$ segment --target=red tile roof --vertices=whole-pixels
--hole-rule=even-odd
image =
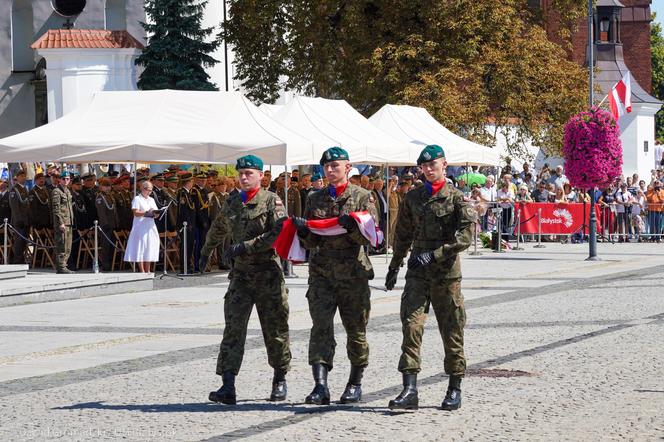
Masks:
[[[142,49],[144,47],[141,43],[125,30],[115,30],[63,29],[51,29],[30,46],[34,49],[80,48],[86,48],[90,49],[101,48],[113,49],[130,48]]]

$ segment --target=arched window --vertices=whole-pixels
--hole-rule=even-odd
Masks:
[[[32,71],[35,67],[34,54],[33,50],[30,46],[33,42],[33,15],[32,6],[30,0],[13,0],[11,12],[11,28],[12,50],[12,71]]]
[[[105,0],[105,28],[108,30],[126,30],[127,26],[126,21],[126,4],[125,0]]]

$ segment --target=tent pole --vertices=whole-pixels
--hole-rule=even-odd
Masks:
[[[386,211],[386,217],[385,236],[384,240],[385,244],[385,262],[388,263],[389,234],[390,216],[389,195],[387,190],[389,185],[389,170],[388,163],[385,163],[385,185],[386,193],[385,191],[386,206],[387,204]]]
[[[284,176],[284,182],[285,186],[284,199],[283,203],[285,208],[286,216],[289,217],[288,197],[289,189],[288,165],[287,164],[283,166],[285,167]],[[289,259],[286,262],[286,272],[284,276],[288,278],[298,278],[293,272],[292,263]]]
[[[137,162],[134,162],[133,165],[134,172],[133,191],[132,199],[136,196],[137,192],[137,182],[138,178],[137,173]]]

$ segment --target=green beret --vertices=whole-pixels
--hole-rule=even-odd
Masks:
[[[61,178],[69,177],[71,176],[69,171],[65,170],[63,170],[60,175]]]
[[[312,175],[311,180],[313,181],[317,181],[322,179],[322,176],[318,173],[316,173]]]
[[[247,155],[237,159],[235,168],[238,170],[243,169],[254,169],[258,170],[262,172],[263,168],[263,161],[256,156],[252,155]]]
[[[347,151],[339,147],[331,147],[324,152],[322,156],[320,161],[320,165],[326,164],[327,162],[343,160],[349,160],[349,156]]]
[[[440,158],[444,158],[445,154],[442,148],[438,145],[427,145],[421,152],[417,160],[417,164],[420,165],[423,163],[431,161]]]

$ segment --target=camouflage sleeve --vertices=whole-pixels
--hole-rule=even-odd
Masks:
[[[201,255],[208,256],[222,243],[229,230],[227,223],[228,218],[226,215],[228,207],[225,202],[221,211],[213,221],[207,233],[205,242],[201,250]]]
[[[249,253],[253,253],[265,251],[270,249],[282,229],[283,221],[287,218],[284,206],[282,202],[278,196],[274,194],[274,198],[268,202],[268,215],[264,233],[252,239],[245,241],[244,244]]]
[[[473,238],[472,231],[477,221],[477,213],[473,206],[464,201],[462,197],[455,198],[455,210],[459,223],[456,230],[454,242],[446,244],[434,250],[434,254],[436,261],[440,262],[448,259],[466,249],[470,246]]]
[[[360,197],[359,206],[359,211],[365,211],[369,212],[374,220],[377,226],[379,221],[379,220],[373,197],[371,192],[368,192]],[[348,234],[349,236],[354,242],[363,246],[369,244],[370,242],[361,232],[359,228],[356,228],[351,230]]]
[[[309,231],[304,234],[298,233],[301,245],[306,249],[314,249],[320,244],[321,237]],[[306,219],[311,219],[312,210],[311,210],[314,205],[314,198],[315,192],[311,192],[307,197],[307,201],[305,205],[305,210],[303,216]]]
[[[407,198],[404,198],[399,207],[394,235],[394,240],[393,257],[389,266],[392,269],[396,269],[402,266],[403,261],[409,250],[412,244],[414,235],[414,228],[413,215]]]
[[[65,224],[64,220],[62,216],[66,207],[64,207],[63,200],[65,195],[58,189],[56,189],[52,192],[51,199],[52,203],[53,225],[54,228],[58,228],[60,225]]]

